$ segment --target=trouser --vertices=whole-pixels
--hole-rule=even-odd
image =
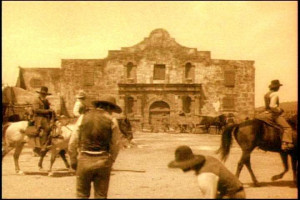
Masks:
[[[106,199],[108,191],[109,185],[110,175],[112,164],[109,154],[105,155],[92,155],[84,153],[80,153],[78,160],[78,164],[76,172],[76,194],[77,198],[90,198],[91,183],[93,182],[94,190],[94,197],[100,199]]]
[[[47,145],[48,140],[51,130],[48,119],[46,118],[42,118],[41,120],[40,118],[40,122],[37,126],[37,136],[35,140],[35,145],[37,148],[41,148],[41,146],[43,146]]]
[[[276,123],[282,127],[284,131],[283,134],[282,138],[282,142],[285,142],[292,143],[292,129],[291,127],[285,119],[284,117],[280,116],[278,116],[275,120]]]

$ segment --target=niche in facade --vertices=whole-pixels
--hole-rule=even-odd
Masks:
[[[130,96],[127,96],[125,99],[125,110],[126,114],[132,114],[133,112],[134,98]]]
[[[188,96],[183,96],[182,99],[182,109],[184,113],[190,113],[191,111],[191,98]]]
[[[185,79],[193,80],[194,76],[194,70],[195,72],[194,67],[190,62],[189,62],[185,64]]]
[[[131,62],[129,62],[126,66],[127,75],[127,79],[135,79],[136,77],[136,66]]]

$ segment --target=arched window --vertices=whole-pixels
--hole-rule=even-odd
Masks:
[[[182,109],[184,113],[190,113],[191,111],[191,98],[188,96],[183,96],[182,99]]]
[[[186,62],[185,69],[185,78],[188,79],[193,79],[194,77],[194,69],[193,65],[189,62],[187,64]]]

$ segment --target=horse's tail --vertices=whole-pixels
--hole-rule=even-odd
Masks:
[[[231,145],[232,143],[232,134],[231,134],[233,130],[237,127],[238,127],[238,124],[234,124],[227,127],[226,128],[223,132],[221,142],[221,144],[218,150],[216,152],[221,154],[221,160],[225,162],[229,154]]]

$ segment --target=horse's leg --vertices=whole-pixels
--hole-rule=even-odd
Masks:
[[[66,168],[70,169],[70,165],[67,159],[66,158],[66,154],[65,156],[66,152],[63,150],[62,149],[59,153],[64,162],[64,163],[66,167]]]
[[[252,152],[250,152],[246,155],[245,159],[245,163],[248,170],[251,176],[254,186],[256,187],[260,186],[255,176],[251,166],[250,157],[251,159],[250,154]]]
[[[258,186],[258,182],[252,170],[250,161],[250,157],[251,151],[243,151],[242,156],[239,162],[237,167],[236,176],[239,177],[241,171],[244,165],[245,164],[251,176],[253,182],[255,186]]]
[[[16,146],[15,151],[13,156],[14,158],[15,170],[17,174],[25,174],[20,170],[19,163],[19,157],[22,151],[23,147],[25,143],[23,142],[19,143]]]
[[[293,180],[297,186],[297,178],[298,170],[297,172],[298,166],[297,167],[298,163],[297,155],[293,154],[291,154],[292,160],[293,177]]]
[[[289,169],[288,164],[288,154],[286,153],[280,152],[280,156],[282,160],[284,167],[284,171],[281,173],[277,175],[275,175],[270,179],[273,181],[280,179],[281,179],[288,170]]]
[[[55,161],[57,155],[57,151],[54,147],[51,152],[50,167],[48,172],[48,176],[53,176],[52,167]]]
[[[48,150],[44,151],[41,151],[41,153],[38,165],[38,166],[40,170],[44,167],[42,166],[43,164],[43,160],[46,155],[48,151]]]
[[[3,145],[2,148],[2,161],[6,154],[7,154],[13,149],[16,147],[12,147],[5,145]]]

